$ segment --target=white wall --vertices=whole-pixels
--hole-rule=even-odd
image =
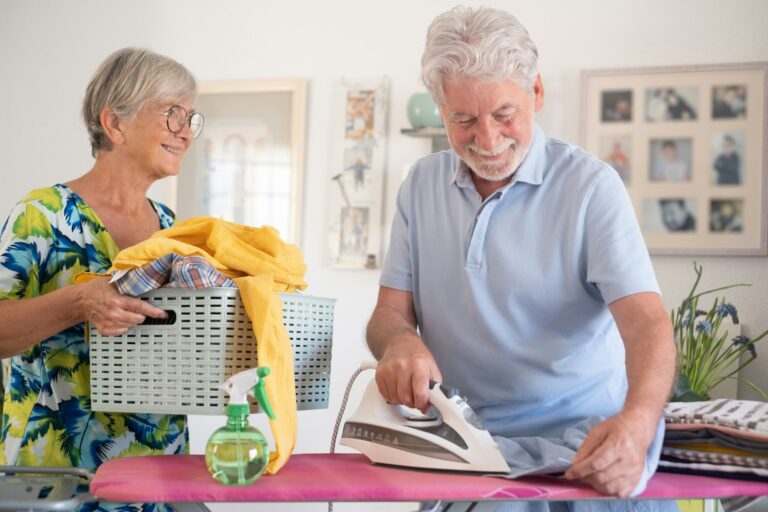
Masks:
[[[108,2],[94,0],[40,1],[0,0],[0,156],[0,211],[5,212],[29,189],[71,179],[85,172],[91,164],[87,137],[79,117],[80,102],[90,74],[109,52],[127,45],[145,46],[178,59],[203,80],[304,77],[310,80],[308,117],[306,199],[302,248],[308,264],[309,293],[338,298],[331,404],[329,410],[300,413],[299,453],[325,451],[347,378],[361,359],[368,357],[363,342],[364,325],[375,301],[378,271],[334,271],[325,266],[326,192],[328,183],[330,107],[334,82],[340,77],[390,76],[392,81],[386,199],[388,220],[391,216],[394,194],[403,166],[428,151],[427,141],[400,136],[400,128],[408,126],[404,108],[409,94],[418,90],[419,61],[426,29],[432,18],[452,4],[439,0],[373,2],[357,0],[321,2],[291,0],[206,2],[195,0]],[[551,134],[574,142],[579,141],[580,72],[584,69],[740,62],[768,60],[768,2],[761,0],[648,0],[514,1],[488,0],[481,4],[511,9],[527,27],[540,48],[540,65],[546,90],[545,106],[537,121]],[[764,257],[710,257],[696,259],[705,265],[705,286],[748,281],[754,286],[728,294],[740,308],[747,334],[768,329],[768,259]],[[685,296],[694,276],[689,257],[656,257],[654,263],[669,309]],[[223,422],[221,418],[192,419],[193,451],[200,453],[211,430]],[[768,349],[759,349],[761,360],[746,373],[767,388]]]

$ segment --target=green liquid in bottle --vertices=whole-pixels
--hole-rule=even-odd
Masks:
[[[246,485],[251,483],[261,476],[267,465],[269,458],[266,440],[259,430],[249,425],[247,414],[230,414],[226,426],[215,431],[210,438],[206,447],[205,458],[208,469],[211,475],[220,482],[227,485]]]

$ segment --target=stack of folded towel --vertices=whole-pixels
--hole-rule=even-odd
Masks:
[[[659,466],[661,470],[726,477],[763,480],[768,479],[768,403],[743,400],[719,399],[700,402],[670,402],[665,408],[665,437]]]

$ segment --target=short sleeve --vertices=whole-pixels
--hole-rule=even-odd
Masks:
[[[410,172],[408,176],[401,186],[397,196],[396,207],[391,230],[390,243],[380,279],[380,285],[386,287],[408,292],[413,292],[412,257],[409,236],[410,201],[412,182],[414,173]]]
[[[597,288],[605,303],[609,304],[620,298],[640,292],[651,292],[660,293],[648,251],[638,224],[631,201],[624,185],[617,173],[609,168],[598,175],[585,211],[585,238],[587,273],[588,284]]]
[[[44,213],[30,202],[21,202],[15,206],[5,223],[0,234],[0,299],[16,299],[37,297],[41,294],[41,283],[46,281],[44,262],[48,255],[54,235],[50,221]]]

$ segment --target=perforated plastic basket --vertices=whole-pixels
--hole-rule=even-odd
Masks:
[[[256,343],[250,322],[236,288],[213,288],[194,290],[175,288],[163,288],[146,293],[142,298],[169,312],[168,324],[153,324],[151,319],[120,336],[103,336],[94,329],[89,330],[92,410],[176,414],[225,414],[228,397],[218,386],[233,374],[257,366]],[[336,300],[295,294],[280,294],[283,305],[283,321],[290,338],[293,351],[297,406],[299,410],[326,408],[328,403],[334,306]]]

